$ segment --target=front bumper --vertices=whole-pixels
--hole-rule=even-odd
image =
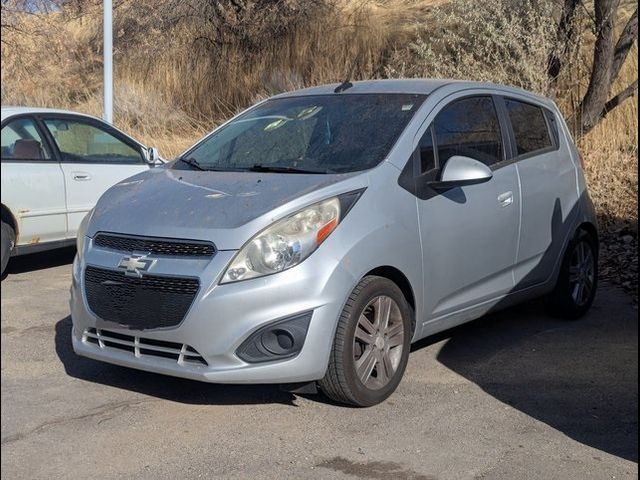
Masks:
[[[223,383],[290,383],[316,380],[325,376],[338,318],[348,295],[355,283],[353,276],[334,258],[323,258],[321,249],[297,267],[278,274],[231,284],[218,285],[218,279],[236,252],[220,251],[211,259],[201,263],[182,259],[163,259],[157,262],[155,273],[164,273],[198,275],[202,286],[184,319],[176,328],[135,331],[98,319],[89,309],[83,291],[83,273],[87,264],[112,268],[122,257],[122,253],[94,248],[89,240],[85,245],[82,261],[74,260],[70,305],[73,327],[72,339],[74,351],[79,355],[115,364],[158,373],[208,382]],[[262,363],[247,363],[236,356],[236,350],[248,336],[260,328],[272,322],[304,312],[313,311],[302,350],[293,358]],[[100,329],[145,340],[169,342],[191,347],[206,361],[206,365],[178,362],[174,359],[143,355],[87,341],[87,332],[91,329]]]

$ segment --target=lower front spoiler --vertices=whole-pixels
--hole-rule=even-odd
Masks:
[[[103,348],[95,344],[85,342],[73,333],[72,338],[73,349],[77,355],[117,365],[155,373],[210,383],[235,384],[275,384],[308,382],[320,379],[325,373],[320,369],[310,372],[308,368],[300,368],[304,362],[303,358],[296,357],[291,359],[261,364],[248,364],[222,369],[212,366],[188,365],[180,364],[171,359],[151,357],[138,357],[128,352],[110,348]]]

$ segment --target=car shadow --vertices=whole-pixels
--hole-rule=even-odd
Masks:
[[[629,316],[620,317],[607,311],[596,303],[588,316],[578,321],[559,320],[548,316],[542,302],[533,302],[488,315],[473,322],[425,339],[415,344],[412,350],[417,350],[448,338],[436,357],[442,364],[467,379],[498,400],[548,425],[581,443],[631,461],[638,462],[638,320]]]
[[[425,345],[448,338],[436,357],[442,364],[471,381],[493,397],[550,426],[579,442],[608,453],[636,462],[638,458],[638,331],[637,318],[627,313],[626,307],[603,299],[601,304],[597,299],[588,315],[579,321],[559,320],[548,315],[543,300],[512,307],[508,297],[494,305],[489,314],[472,323],[427,339]],[[577,205],[586,204],[587,200],[582,200],[568,212],[563,212],[560,200],[556,198],[549,227],[549,246],[537,263],[516,285],[512,291],[523,291],[537,284],[545,277],[550,265],[557,265],[563,251],[565,231],[578,214]]]
[[[72,347],[71,332],[72,326],[71,317],[67,316],[55,324],[55,350],[68,375],[78,379],[127,390],[163,399],[186,404],[213,405],[260,404],[275,403],[296,407],[294,394],[283,391],[276,385],[231,385],[211,384],[157,374],[128,368],[97,361],[76,355]]]
[[[10,259],[6,270],[5,275],[17,274],[72,264],[76,251],[75,246],[71,246],[52,250],[17,256]]]

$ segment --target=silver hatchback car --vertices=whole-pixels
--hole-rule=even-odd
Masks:
[[[71,292],[74,349],[80,355],[128,367],[209,382],[285,384],[290,391],[309,391],[319,387],[328,397],[343,403],[367,407],[383,401],[396,389],[404,372],[412,342],[519,302],[545,295],[555,313],[577,319],[589,309],[596,293],[598,245],[597,221],[587,191],[580,157],[558,108],[552,101],[521,90],[496,85],[459,81],[397,80],[357,82],[323,86],[287,93],[262,101],[225,123],[173,162],[130,178],[112,187],[81,224]]]

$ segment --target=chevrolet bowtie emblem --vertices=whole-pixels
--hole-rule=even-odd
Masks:
[[[154,259],[149,259],[147,255],[137,255],[133,255],[124,257],[120,261],[117,268],[124,269],[126,275],[130,276],[139,277],[143,277],[141,272],[149,270],[149,268],[157,261]]]

